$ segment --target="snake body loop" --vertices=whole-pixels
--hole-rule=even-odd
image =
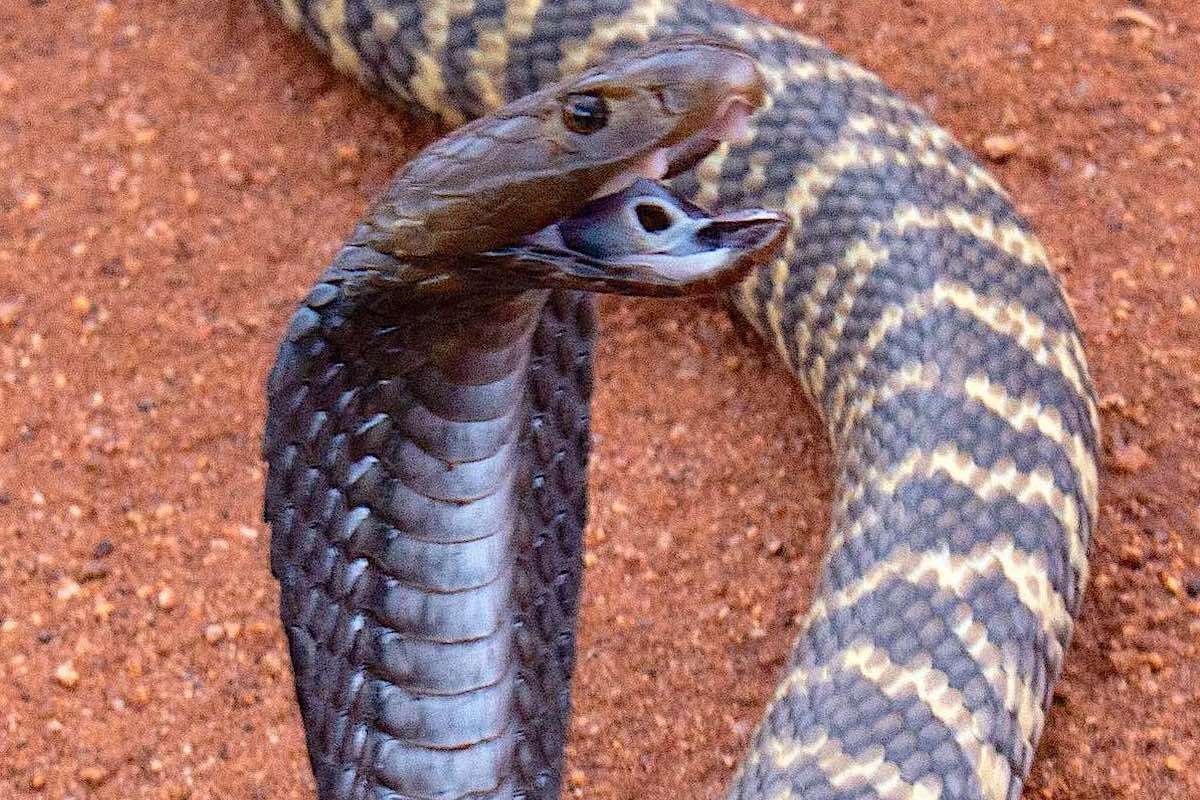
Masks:
[[[794,226],[779,258],[759,268],[729,294],[732,304],[777,352],[820,411],[839,464],[829,545],[821,583],[784,676],[729,791],[733,798],[1017,798],[1029,770],[1079,607],[1096,509],[1097,413],[1078,330],[1045,252],[998,184],[952,138],[867,72],[792,31],[706,0],[422,0],[275,0],[284,19],[307,34],[339,67],[392,97],[422,105],[454,126],[648,40],[681,33],[724,37],[753,52],[768,82],[768,99],[745,146],[718,148],[675,186],[705,205],[761,205],[786,211]],[[345,290],[370,253],[346,249],[293,318],[272,377],[265,451],[270,465],[266,509],[308,739],[322,799],[557,797],[579,591],[594,312],[586,295],[562,289],[509,299],[458,323],[396,328],[396,313]],[[431,480],[430,457],[465,465],[461,474]],[[436,495],[435,501],[397,500],[397,485]],[[482,514],[496,535],[472,537]],[[390,502],[387,525],[370,511]]]

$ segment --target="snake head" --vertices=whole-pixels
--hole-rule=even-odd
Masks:
[[[510,245],[576,213],[590,199],[622,191],[640,177],[660,178],[689,167],[723,141],[738,137],[751,114],[765,99],[765,81],[749,55],[732,45],[705,38],[687,37],[667,40],[600,65],[520,99],[439,139],[406,164],[351,237],[350,244],[366,246],[401,260],[442,259],[481,253]]]
[[[779,212],[755,209],[713,214],[679,197],[655,181],[640,178],[625,190],[590,201],[574,214],[509,247],[471,257],[471,269],[482,283],[501,275],[506,283],[647,296],[666,296],[718,291],[735,283],[774,252],[789,228],[787,217]]]

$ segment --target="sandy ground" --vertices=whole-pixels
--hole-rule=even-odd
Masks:
[[[0,650],[0,796],[63,798],[311,798],[260,516],[262,385],[283,321],[372,194],[435,128],[399,115],[335,75],[261,10],[225,2],[10,0],[0,6]],[[1188,1],[996,0],[822,0],[766,9],[874,69],[976,149],[1014,150],[994,169],[1041,231],[1077,307],[1104,406],[1104,493],[1090,591],[1027,798],[1200,798],[1200,490],[1200,224],[1196,154],[1200,149],[1200,9]],[[741,346],[720,313],[691,304],[605,302],[588,570],[570,779],[575,794],[596,798],[718,797],[770,692],[813,585],[828,516],[830,457],[813,416],[772,358]]]

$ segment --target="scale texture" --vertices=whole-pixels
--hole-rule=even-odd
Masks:
[[[563,742],[567,723],[585,514],[594,305],[586,294],[534,292],[479,312],[462,311],[451,347],[435,310],[404,305],[387,292],[347,292],[354,274],[387,267],[389,258],[364,248],[346,247],[293,316],[271,375],[265,453],[270,465],[265,512],[272,525],[271,566],[281,585],[281,605],[315,777],[321,798],[514,797],[517,786],[533,787],[540,796],[557,796]]]
[[[422,105],[453,126],[610,55],[664,35],[694,32],[728,38],[754,52],[772,89],[747,146],[719,149],[678,185],[703,205],[760,205],[787,210],[795,225],[780,259],[758,270],[729,299],[787,364],[822,414],[839,465],[825,573],[788,667],[729,792],[734,798],[1017,798],[1032,760],[1080,604],[1097,501],[1097,412],[1077,327],[1045,252],[999,185],[947,134],[867,72],[798,34],[717,3],[673,0],[424,0],[277,0],[280,14],[351,74],[396,99]],[[592,310],[588,300],[566,293],[491,318],[489,356],[464,345],[446,353],[398,322],[412,315],[344,292],[337,262],[294,317],[269,386],[267,514],[304,719],[321,799],[557,797],[580,570]],[[492,537],[459,542],[454,527],[472,514],[489,514],[511,495],[519,499],[516,519],[497,518]],[[422,451],[482,465],[454,481],[426,484]],[[407,536],[405,513],[428,534]],[[452,487],[455,498],[421,494]],[[348,248],[338,262],[364,256]]]

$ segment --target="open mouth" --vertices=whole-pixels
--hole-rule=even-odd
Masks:
[[[713,292],[735,284],[774,253],[790,227],[785,214],[757,208],[715,214],[678,196],[662,182],[691,169],[723,143],[743,143],[748,137],[751,116],[763,101],[761,82],[741,73],[747,66],[739,59],[721,79],[727,90],[712,106],[712,113],[682,138],[672,140],[637,159],[604,182],[582,207],[575,209],[571,215],[504,247],[474,256],[477,267],[502,267],[510,280],[524,276],[531,287],[558,287],[599,292],[661,296]],[[672,99],[659,97],[666,106]]]
[[[591,200],[572,216],[550,226],[506,249],[485,254],[485,259],[506,259],[510,268],[527,274],[535,285],[644,296],[664,296],[715,292],[733,285],[774,253],[788,229],[788,219],[780,212],[751,208],[716,215],[678,196],[658,181],[635,176],[632,183],[621,191]]]
[[[553,226],[568,250],[610,265],[642,269],[665,280],[686,281],[715,274],[771,245],[785,223],[781,214],[759,209],[739,210],[723,214],[714,214],[676,195],[662,183],[640,177],[623,191],[591,201],[570,218]]]
[[[786,216],[778,212],[764,209],[747,209],[715,214],[674,194],[662,181],[691,169],[723,142],[738,142],[746,137],[754,103],[736,94],[726,99],[708,126],[684,140],[654,152],[608,182],[576,213],[490,256],[508,256],[511,265],[531,273],[538,285],[637,295],[671,295],[713,292],[734,284],[775,252],[789,227]]]

